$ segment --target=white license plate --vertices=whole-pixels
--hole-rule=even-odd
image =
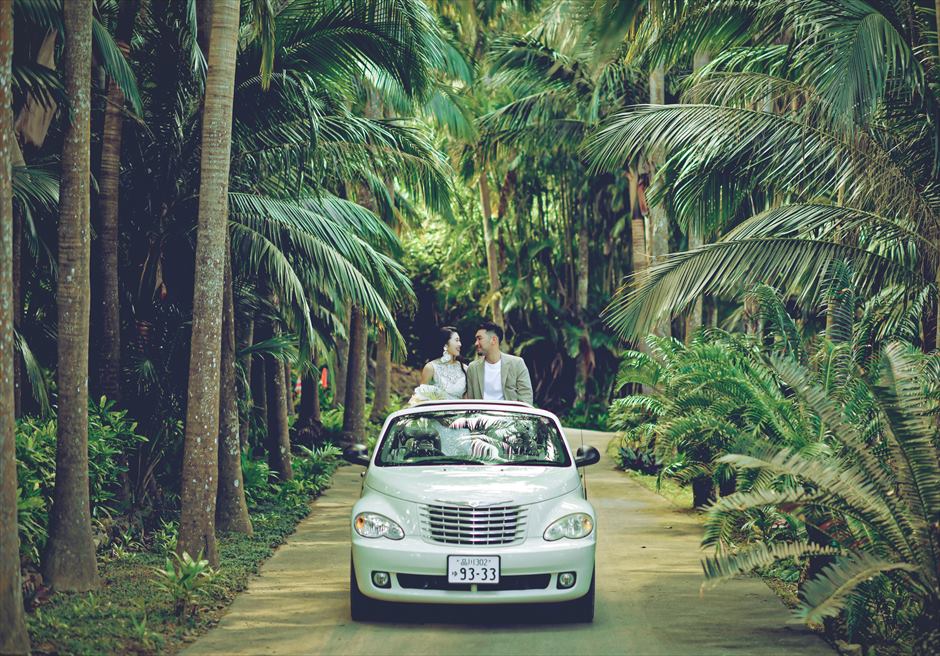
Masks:
[[[500,560],[498,556],[448,556],[448,583],[464,583],[493,584],[499,582],[500,572]]]

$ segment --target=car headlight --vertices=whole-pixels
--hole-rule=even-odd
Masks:
[[[548,541],[554,541],[564,538],[577,539],[587,537],[593,530],[593,520],[591,516],[585,513],[574,513],[563,517],[550,524],[543,534],[543,538]]]
[[[354,526],[357,533],[361,536],[367,538],[376,538],[385,537],[394,540],[401,540],[404,536],[404,532],[400,525],[386,517],[377,513],[365,512],[357,515],[354,521]]]

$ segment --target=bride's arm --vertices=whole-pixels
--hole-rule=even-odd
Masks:
[[[432,363],[428,362],[425,366],[422,371],[420,382],[422,385],[430,383],[433,376],[434,369]]]

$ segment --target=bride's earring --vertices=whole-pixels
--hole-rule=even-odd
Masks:
[[[453,358],[452,357],[448,352],[446,347],[444,347],[443,352],[443,354],[441,360],[442,363],[446,363],[450,362]]]

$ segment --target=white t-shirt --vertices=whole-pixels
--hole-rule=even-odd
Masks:
[[[501,378],[501,360],[494,364],[484,361],[485,370],[484,375],[483,400],[504,400]]]

